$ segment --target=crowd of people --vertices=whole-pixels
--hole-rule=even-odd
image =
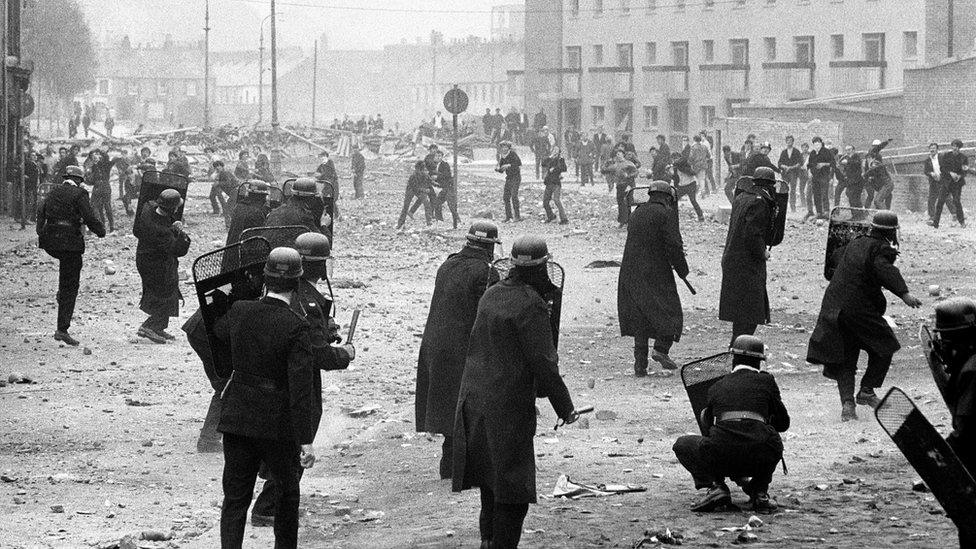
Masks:
[[[354,120],[347,114],[344,115],[342,121],[335,117],[329,125],[329,129],[347,131],[364,134],[382,133],[385,129],[385,122],[381,113],[375,116],[371,115],[361,115],[358,120]]]

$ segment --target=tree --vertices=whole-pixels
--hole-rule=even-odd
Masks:
[[[77,94],[93,87],[97,60],[90,29],[81,9],[74,0],[30,0],[24,9],[22,23],[22,53],[24,58],[34,62],[32,81],[43,83],[45,89],[63,99],[68,99]]]

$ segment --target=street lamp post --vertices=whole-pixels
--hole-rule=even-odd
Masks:
[[[272,143],[271,166],[272,172],[276,175],[280,174],[281,170],[281,154],[279,140],[279,128],[277,86],[277,46],[276,41],[275,0],[271,0],[270,29],[271,35],[270,39],[271,45],[271,77],[272,111],[271,115],[272,137]]]
[[[259,57],[259,90],[258,97],[259,101],[258,124],[260,125],[263,121],[263,88],[264,58],[264,53],[265,49],[264,44],[264,25],[271,17],[270,13],[260,22]]]

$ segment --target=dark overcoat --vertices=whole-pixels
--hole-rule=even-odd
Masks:
[[[883,317],[886,310],[887,301],[881,289],[886,289],[899,297],[909,291],[899,270],[894,264],[898,253],[883,237],[875,235],[861,235],[834,253],[831,259],[836,266],[824,295],[816,326],[809,341],[807,361],[814,364],[841,364],[844,360],[844,345],[838,318],[842,310],[846,319],[858,327],[858,338],[868,346],[867,350],[881,356],[891,356],[901,347],[893,331]]]
[[[234,208],[232,218],[228,232],[226,243],[227,246],[238,243],[244,230],[252,228],[261,227],[265,225],[269,211],[265,201],[263,195],[259,195],[260,199],[256,198],[252,199],[246,198],[240,201]]]
[[[320,232],[331,238],[331,234],[321,226],[321,220],[324,209],[320,200],[316,197],[297,197],[293,196],[285,203],[272,210],[266,218],[265,225],[269,227],[275,227],[301,225],[307,227],[309,231]]]
[[[415,407],[416,427],[417,431],[454,435],[454,421],[462,375],[468,349],[468,337],[474,324],[479,302],[487,287],[498,281],[498,273],[491,267],[492,251],[466,245],[459,253],[449,256],[438,270],[435,281],[434,291],[420,349],[418,364]]]
[[[745,323],[765,324],[769,322],[769,301],[766,288],[766,248],[780,243],[771,235],[770,228],[774,226],[777,216],[776,199],[765,189],[754,185],[739,193],[733,201],[726,243],[721,264],[723,273],[720,296],[719,319],[725,321]],[[782,240],[782,232],[777,237]]]
[[[178,259],[186,255],[190,245],[190,238],[184,233],[171,227],[174,220],[171,216],[158,214],[156,202],[149,202],[140,214],[140,220],[134,224],[133,232],[138,240],[136,252],[136,265],[142,281],[142,296],[140,302],[140,309],[150,315],[178,316],[180,295],[179,286]]]
[[[573,410],[573,403],[558,370],[558,357],[553,342],[546,303],[536,289],[512,275],[487,290],[481,300],[469,341],[468,354],[462,379],[455,424],[453,490],[458,491],[477,486],[491,488],[497,503],[523,504],[536,502],[534,437],[536,429],[535,395],[546,394],[560,419],[569,417]]]
[[[99,237],[105,237],[105,228],[95,215],[91,206],[88,191],[70,182],[66,182],[53,188],[39,207],[37,213],[36,231],[39,238],[39,247],[50,253],[65,252],[83,253],[85,249],[85,242],[81,226],[85,225]]]
[[[654,192],[647,204],[639,206],[631,216],[619,275],[617,304],[621,335],[626,336],[656,338],[669,336],[678,342],[683,328],[683,313],[674,278],[673,271],[681,278],[687,277],[689,271],[684,252],[677,211],[669,197]]]

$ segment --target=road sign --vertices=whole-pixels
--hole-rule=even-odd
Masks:
[[[462,90],[456,87],[451,89],[446,93],[443,101],[445,109],[450,113],[456,115],[462,113],[467,109],[469,102],[467,94]]]

